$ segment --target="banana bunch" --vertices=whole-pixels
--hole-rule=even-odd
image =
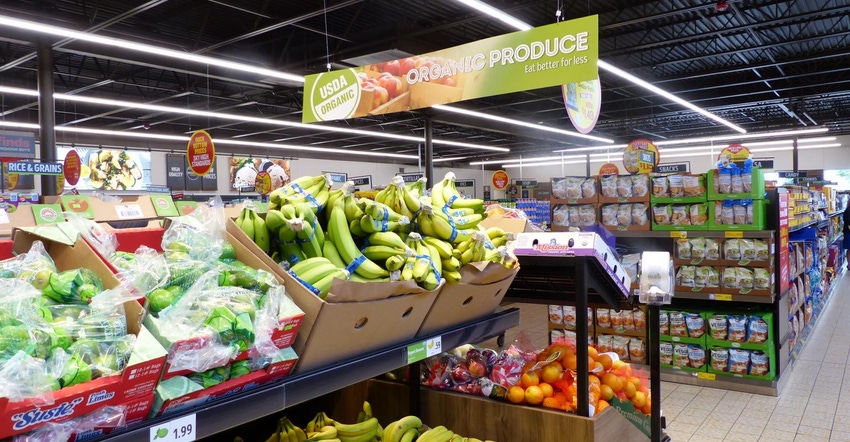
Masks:
[[[411,193],[416,199],[425,195],[427,180],[427,178],[423,176],[416,181],[405,186],[407,191]],[[403,185],[403,178],[398,177]]]
[[[332,184],[331,178],[329,174],[322,174],[324,175],[302,177],[292,181],[286,185],[273,191],[269,196],[269,210],[277,209],[286,204],[295,204],[301,202],[305,202],[311,205],[313,212],[316,213],[326,205],[330,195],[330,188]]]
[[[306,259],[293,265],[288,271],[296,277],[313,288],[314,293],[324,300],[335,278],[344,279],[349,279],[349,273],[344,267],[340,267],[325,257],[319,256]]]
[[[305,427],[308,438],[312,438],[316,433],[320,433],[323,428],[327,427],[331,427],[333,428],[335,421],[329,417],[323,412],[319,412]]]
[[[359,276],[368,280],[375,280],[389,277],[389,272],[378,265],[363,254],[357,246],[352,236],[352,232],[347,221],[345,210],[344,201],[338,199],[330,209],[327,231],[327,236],[333,244],[341,260],[341,263],[347,268],[353,269],[351,273],[357,273]]]
[[[459,261],[462,266],[470,263],[483,261],[500,262],[503,258],[502,253],[506,251],[506,247],[497,248],[493,245],[486,233],[482,231],[473,231],[469,239],[456,244],[455,250],[460,254]]]
[[[456,434],[450,430],[443,426],[437,426],[421,433],[418,438],[410,439],[419,442],[493,442],[491,441],[481,441],[481,439],[464,437]]]
[[[308,440],[305,431],[291,423],[290,419],[284,417],[279,420],[276,432],[271,435],[265,442],[304,442]]]
[[[406,245],[416,254],[409,254],[406,259],[401,269],[401,280],[415,280],[419,285],[427,290],[434,290],[439,286],[441,278],[442,268],[442,260],[438,248],[430,245],[424,241],[422,236],[412,231],[407,238]]]
[[[368,234],[370,233],[395,231],[402,227],[410,224],[410,217],[405,215],[400,214],[384,203],[363,198],[357,201],[358,208],[365,214],[359,219],[361,231]],[[396,188],[391,185],[386,189]],[[407,206],[401,205],[405,210]]]
[[[396,232],[373,232],[365,240],[364,246],[361,250],[364,255],[369,259],[377,263],[384,263],[395,256],[406,257],[416,252],[411,250],[402,238]],[[399,270],[400,266],[397,268],[391,268],[388,264],[386,267],[389,271]]]
[[[337,438],[342,442],[369,442],[378,440],[380,427],[377,418],[370,417],[364,421],[354,424],[343,424],[339,422],[335,422],[334,427],[336,431]]]
[[[487,229],[486,228],[485,232],[493,246],[497,248],[501,246],[506,246],[508,242],[516,240],[516,234],[511,232],[507,232],[502,229],[498,227],[491,227]]]
[[[403,441],[408,442],[421,439],[420,434],[423,424],[420,418],[416,416],[410,415],[391,423],[385,427],[383,435],[382,442],[399,442]]]
[[[406,216],[409,220],[413,220],[417,214],[418,210],[419,189],[413,190],[406,186],[401,176],[395,176],[387,187],[376,194],[375,203],[384,205],[401,216]],[[408,204],[407,200],[417,200],[412,204]],[[421,182],[425,181],[417,181],[417,183]],[[411,230],[408,227],[407,231]]]
[[[471,209],[473,213],[480,214],[484,214],[484,202],[480,199],[471,199],[463,198],[457,190],[455,185],[456,177],[453,172],[448,172],[440,182],[434,184],[431,190],[431,205],[441,210],[444,207],[452,209]]]
[[[269,232],[266,226],[266,222],[256,212],[253,207],[244,207],[235,221],[239,228],[263,250],[268,253],[270,249],[271,244]]]
[[[422,201],[421,206],[421,212],[417,217],[418,232],[427,236],[434,237],[453,243],[462,242],[471,239],[472,233],[478,230],[473,230],[483,218],[479,213],[470,217],[463,217],[457,218],[447,215],[448,210],[444,211],[437,208],[431,204]]]

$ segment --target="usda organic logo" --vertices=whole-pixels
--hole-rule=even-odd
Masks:
[[[359,104],[361,97],[361,92],[359,83],[356,73],[353,69],[349,69],[318,74],[310,92],[311,96],[312,110],[317,120],[321,121],[343,119],[353,116]]]

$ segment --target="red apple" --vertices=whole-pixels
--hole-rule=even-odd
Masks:
[[[416,61],[412,58],[405,58],[401,60],[399,70],[399,75],[406,76],[409,71],[416,68]]]
[[[394,60],[387,62],[385,67],[384,70],[385,73],[389,73],[391,75],[396,76],[400,75],[400,70],[401,66],[399,60]]]

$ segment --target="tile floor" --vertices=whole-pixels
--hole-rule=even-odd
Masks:
[[[850,274],[845,273],[802,353],[790,372],[779,397],[759,395],[672,383],[662,381],[662,409],[668,424],[667,433],[674,442],[773,442],[796,441],[827,442],[850,441],[850,420],[840,410],[850,410],[850,321],[844,320],[850,316]],[[547,309],[546,305],[514,304],[522,309],[522,325],[506,332],[506,346],[523,334],[538,349],[548,344]],[[480,344],[486,347],[497,348],[495,339]]]

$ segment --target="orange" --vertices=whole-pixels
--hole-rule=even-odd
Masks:
[[[552,362],[543,368],[540,376],[544,382],[553,383],[561,379],[563,368],[560,363],[556,362]]]
[[[621,391],[623,388],[622,382],[619,377],[612,373],[607,373],[603,376],[602,381],[603,385],[609,386],[614,393]]]
[[[612,358],[609,355],[605,354],[600,354],[597,359],[597,363],[598,361],[602,366],[605,371],[611,370],[613,362]]]
[[[610,407],[610,404],[605,400],[599,400],[597,404],[596,409],[596,413],[599,413]]]
[[[536,360],[539,361],[543,361],[547,359],[550,356],[550,352],[544,350],[537,355]]]
[[[647,401],[647,403],[642,407],[641,412],[645,414],[646,415],[650,415],[651,413],[651,405],[649,401]]]
[[[612,365],[611,369],[617,371],[615,370],[620,370],[625,368],[626,366],[625,362],[621,361],[622,360],[617,360],[612,363]]]
[[[513,403],[518,404],[522,403],[525,399],[525,390],[521,387],[516,385],[511,387],[508,391],[507,398],[509,402]]]
[[[633,383],[627,381],[627,382],[624,383],[624,390],[626,395],[629,399],[634,398],[637,392]]]
[[[543,392],[539,386],[534,385],[526,388],[525,391],[525,398],[526,402],[532,405],[537,405],[543,403],[544,398]]]
[[[589,372],[594,373],[600,373],[604,372],[604,368],[602,364],[600,362],[596,361],[589,361],[589,366],[588,368]]]
[[[541,390],[543,393],[544,398],[548,398],[554,395],[554,391],[553,387],[549,383],[543,382],[541,382],[538,386]]]
[[[614,395],[614,391],[612,389],[609,385],[604,385],[604,384],[600,386],[601,398],[602,399],[606,401],[610,401]]]
[[[562,403],[561,403],[556,399],[552,397],[548,397],[544,399],[543,398],[542,406],[548,408],[560,409],[562,407]]]
[[[577,368],[577,359],[575,355],[569,355],[571,356],[567,356],[563,361],[562,360],[564,368],[572,370],[576,370]]]
[[[642,381],[638,378],[633,376],[628,378],[628,382],[632,383],[637,391],[639,391],[643,388]]]
[[[538,376],[536,372],[528,372],[523,374],[520,381],[521,386],[526,389],[532,386],[537,386],[540,381]]]
[[[641,392],[636,392],[632,398],[631,399],[633,404],[636,409],[641,409],[646,403],[646,396]]]
[[[598,376],[593,374],[590,374],[588,378],[589,384],[596,384],[597,386],[601,385],[601,382]]]
[[[553,398],[557,400],[561,405],[565,404],[568,400],[566,394],[562,392],[558,392],[553,395]]]
[[[561,349],[562,353],[561,356],[560,361],[562,365],[566,365],[565,362],[568,358],[572,356],[574,357],[575,356],[575,352],[572,347],[567,346],[563,346]]]
[[[597,349],[591,346],[588,346],[588,358],[591,359],[597,359],[599,354],[598,353]]]

